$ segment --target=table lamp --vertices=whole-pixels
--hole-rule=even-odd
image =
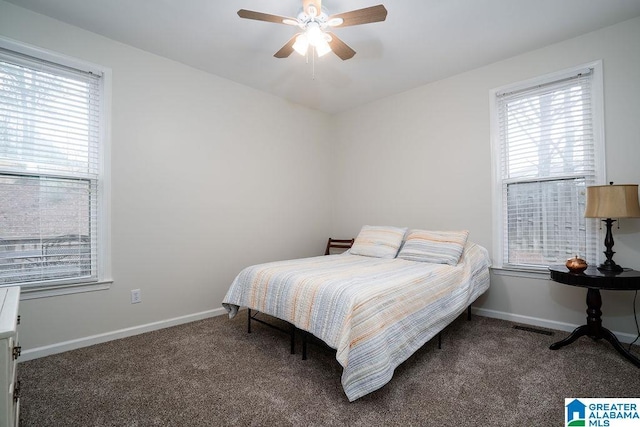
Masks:
[[[607,260],[596,268],[601,271],[606,272],[620,272],[624,269],[615,263],[612,258],[615,252],[612,249],[614,242],[611,229],[613,224],[616,220],[611,218],[635,218],[640,217],[640,207],[638,199],[638,185],[615,185],[610,181],[610,185],[594,186],[587,187],[587,196],[585,214],[585,218],[601,218],[606,225],[606,234],[604,243],[606,248],[604,252]]]

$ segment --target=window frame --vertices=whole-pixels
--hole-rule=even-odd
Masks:
[[[110,177],[111,163],[111,109],[112,73],[109,68],[31,45],[0,36],[0,46],[4,49],[62,66],[96,74],[101,76],[100,82],[101,88],[98,154],[99,158],[98,165],[97,193],[98,197],[97,212],[98,223],[96,229],[98,242],[97,247],[97,280],[85,281],[72,278],[46,282],[18,283],[0,286],[0,287],[21,286],[21,299],[32,299],[83,292],[108,289],[113,281],[111,274],[111,181]]]
[[[522,266],[506,265],[504,258],[504,245],[506,234],[504,212],[503,182],[501,170],[502,158],[500,135],[498,103],[498,95],[507,92],[520,91],[542,85],[550,84],[575,75],[586,69],[592,69],[591,90],[592,116],[594,151],[595,181],[592,185],[600,185],[605,183],[606,170],[604,122],[603,68],[602,60],[595,61],[492,89],[489,94],[490,106],[491,171],[492,175],[492,270],[498,274],[537,278],[548,278],[548,271],[547,267]],[[595,237],[597,242],[602,241],[599,228]],[[596,251],[596,255],[600,256],[600,251]],[[587,221],[595,221],[588,218]]]

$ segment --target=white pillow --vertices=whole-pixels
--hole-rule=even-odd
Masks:
[[[381,258],[395,258],[397,254],[407,228],[403,228],[387,226],[372,226],[364,225],[350,250],[350,254],[358,255]]]
[[[397,258],[414,261],[423,262],[453,265],[457,265],[466,243],[469,234],[468,230],[454,231],[441,231],[411,230],[408,234],[406,240]]]

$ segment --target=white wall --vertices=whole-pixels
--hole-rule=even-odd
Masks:
[[[0,35],[111,68],[113,77],[112,106],[112,260],[114,281],[110,290],[22,301],[21,344],[26,350],[221,308],[221,300],[239,269],[258,262],[323,254],[330,226],[329,138],[324,134],[329,118],[324,114],[293,105],[278,98],[107,39],[0,1]],[[130,305],[130,290],[141,288],[143,303]],[[304,131],[310,127],[318,130],[312,134]]]
[[[469,229],[471,239],[492,250],[491,187],[491,162],[489,116],[489,91],[494,88],[596,60],[603,59],[604,79],[607,179],[619,183],[640,183],[640,57],[640,20],[639,18],[440,81],[367,105],[335,118],[333,134],[338,136],[334,157],[339,167],[335,171],[332,234],[344,237],[356,235],[362,224],[385,224],[433,229]],[[476,303],[487,314],[567,329],[585,322],[585,290],[543,280],[493,275],[490,291]],[[633,292],[603,292],[604,324],[614,330],[635,335],[632,305]],[[621,230],[614,229],[616,260],[621,265],[640,270],[640,220],[622,220]]]

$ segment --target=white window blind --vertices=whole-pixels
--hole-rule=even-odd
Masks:
[[[0,48],[0,285],[43,285],[98,281],[98,242],[100,158],[101,88],[100,76]]]
[[[584,218],[586,186],[595,184],[597,179],[592,96],[592,69],[587,69],[573,75],[522,90],[497,94],[497,122],[499,137],[499,173],[502,207],[502,265],[509,267],[537,268],[564,262],[571,256],[579,255],[590,260],[596,260],[597,232],[595,224]]]

